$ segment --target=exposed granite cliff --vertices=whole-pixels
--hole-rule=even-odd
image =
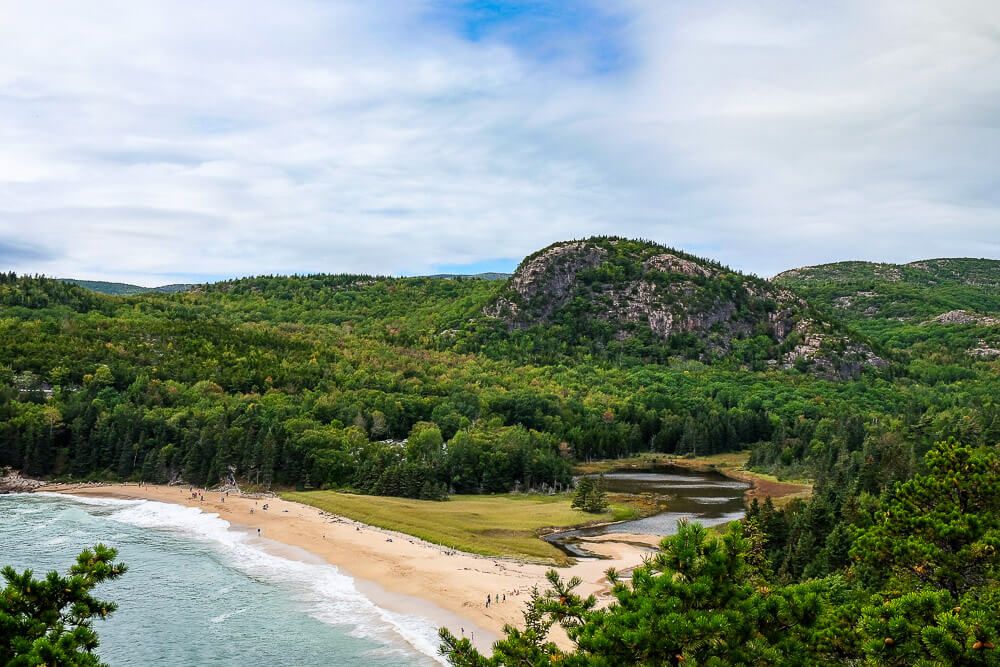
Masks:
[[[614,341],[642,340],[645,344],[683,346],[683,353],[708,361],[737,355],[786,367],[813,366],[816,373],[836,378],[856,376],[864,366],[880,366],[886,364],[865,345],[852,340],[811,311],[810,305],[790,291],[758,278],[740,274],[717,263],[648,242],[603,237],[555,244],[525,258],[500,295],[483,310],[486,315],[503,321],[510,331],[543,327]]]

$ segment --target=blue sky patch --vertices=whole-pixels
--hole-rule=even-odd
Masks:
[[[432,20],[440,21],[471,42],[499,41],[543,65],[564,68],[582,74],[604,74],[616,72],[628,66],[630,59],[622,33],[625,23],[623,15],[608,10],[609,5],[581,0],[564,2],[553,0],[448,0],[431,13]]]
[[[507,258],[494,258],[471,263],[461,264],[444,264],[436,265],[433,270],[426,273],[435,274],[449,274],[470,275],[493,272],[502,273],[512,273],[516,268],[520,260]]]

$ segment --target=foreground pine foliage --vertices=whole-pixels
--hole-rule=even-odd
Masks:
[[[90,592],[99,584],[119,578],[127,570],[124,564],[113,562],[118,552],[99,543],[92,549],[83,550],[65,577],[54,570],[38,581],[31,570],[19,572],[8,566],[1,571],[6,585],[0,592],[0,663],[8,667],[23,667],[39,665],[95,667],[101,664],[93,652],[100,644],[91,620],[109,616],[118,607],[115,603],[94,598]]]
[[[509,627],[490,658],[482,655],[467,641],[441,629],[442,651],[456,667],[531,665],[994,665],[999,664],[1000,613],[1000,459],[995,448],[976,450],[951,441],[939,444],[927,454],[925,471],[889,490],[852,529],[857,531],[850,566],[826,576],[786,584],[775,581],[761,547],[763,535],[753,516],[717,538],[697,524],[682,524],[677,535],[664,539],[658,553],[627,580],[609,570],[615,603],[599,609],[593,597],[583,598],[574,592],[579,580],[563,581],[554,570],[549,573],[550,589],[533,595],[525,615],[524,629]],[[573,642],[574,650],[562,651],[549,639],[549,630],[558,623]]]

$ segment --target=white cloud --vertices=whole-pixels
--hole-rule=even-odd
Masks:
[[[847,258],[910,259],[935,255],[1000,255],[1000,196],[994,183],[1000,146],[1000,5],[985,0],[952,2],[661,2],[632,2],[616,36],[630,55],[623,69],[586,75],[584,66],[558,67],[505,38],[468,41],[446,23],[426,20],[430,3],[346,3],[306,1],[185,3],[148,1],[36,2],[0,2],[0,257],[16,270],[151,283],[177,280],[179,274],[220,275],[325,271],[424,272],[441,265],[520,256],[555,240],[603,232],[642,236],[716,257],[740,268],[766,274],[798,264]]]

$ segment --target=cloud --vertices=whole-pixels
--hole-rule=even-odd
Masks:
[[[443,267],[519,257],[556,240],[608,232],[651,238],[764,274],[801,264],[850,258],[904,260],[943,255],[998,255],[1000,193],[994,184],[1000,145],[1000,6],[985,0],[827,3],[631,1],[611,13],[596,3],[492,3],[424,2],[384,4],[301,1],[194,3],[37,0],[7,5],[0,31],[0,261],[19,271],[154,284],[178,277],[307,272],[428,273]]]
[[[48,260],[52,258],[44,249],[18,243],[9,243],[0,238],[0,263],[10,265],[27,262],[35,262]]]

